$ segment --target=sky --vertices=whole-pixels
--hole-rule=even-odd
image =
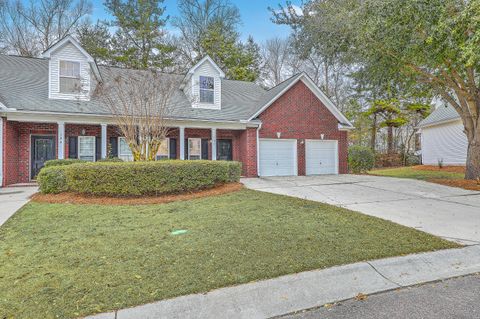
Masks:
[[[277,25],[271,21],[271,14],[267,7],[278,8],[278,4],[285,5],[286,0],[230,0],[239,8],[241,16],[242,22],[239,28],[239,31],[243,40],[247,39],[249,35],[252,35],[256,42],[262,42],[269,38],[278,37],[287,37],[290,32],[289,26]],[[102,20],[109,19],[109,17],[103,6],[103,0],[93,0],[93,10],[91,18],[94,22],[98,19]],[[177,4],[177,0],[165,0],[164,5],[166,8],[166,14],[172,17],[178,15]],[[290,1],[295,5],[299,5],[302,0]],[[166,29],[173,29],[172,25],[168,25]]]

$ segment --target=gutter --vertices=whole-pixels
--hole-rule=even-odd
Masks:
[[[458,118],[454,118],[440,121],[432,123],[431,123],[424,125],[419,125],[415,127],[415,129],[419,129],[431,127],[448,123],[452,122],[461,121],[463,120],[459,117]]]

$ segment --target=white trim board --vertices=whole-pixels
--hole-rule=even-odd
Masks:
[[[52,53],[64,46],[65,44],[70,43],[76,47],[87,59],[89,63],[95,62],[94,58],[81,46],[79,42],[70,35],[68,35],[54,44],[40,55],[45,58],[50,58]]]
[[[301,81],[308,87],[333,115],[336,117],[339,122],[349,125],[353,130],[353,125],[337,108],[333,103],[318,87],[310,78],[309,76],[302,72],[299,76],[280,92],[263,106],[252,116],[251,116],[249,120],[253,120],[266,110],[270,106],[278,99],[297,83]],[[344,129],[348,129],[345,126]]]

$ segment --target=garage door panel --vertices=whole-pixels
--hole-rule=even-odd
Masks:
[[[336,141],[315,140],[311,140],[306,142],[306,174],[309,175],[334,174],[338,173],[337,169],[338,163],[338,150]]]
[[[292,140],[264,140],[260,139],[260,158],[259,162],[260,166],[260,176],[290,176],[296,174],[296,143]]]

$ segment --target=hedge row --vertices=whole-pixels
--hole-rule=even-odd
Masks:
[[[45,162],[44,167],[59,166],[69,165],[74,164],[82,163],[86,163],[86,161],[78,159],[56,159],[54,160],[49,160]]]
[[[213,187],[220,184],[238,182],[241,174],[241,164],[237,162],[215,161],[189,161],[168,160],[159,162],[89,163],[44,167],[37,176],[41,193],[58,193],[67,191],[76,193],[107,196],[130,196],[153,195],[189,192]]]

